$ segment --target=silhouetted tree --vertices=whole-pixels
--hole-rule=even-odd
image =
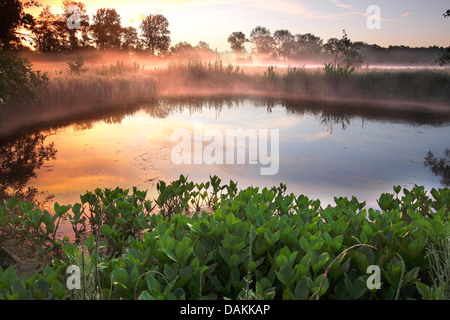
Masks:
[[[86,7],[84,3],[75,1],[67,0],[63,0],[62,6],[63,12],[61,16],[60,22],[62,29],[62,31],[68,39],[69,44],[69,48],[73,50],[81,46],[87,46],[89,42],[89,17],[87,13]],[[72,16],[75,13],[69,9],[75,5],[79,10],[80,15],[79,20],[80,28],[68,28],[68,21]]]
[[[33,6],[41,6],[36,0],[30,0],[25,2],[17,0],[0,0],[0,50],[18,48],[22,46],[21,41],[26,39],[27,35],[21,32],[20,33],[20,28],[31,29],[34,24],[34,20],[32,15],[24,12],[24,9]]]
[[[121,22],[121,18],[115,9],[111,8],[99,8],[93,18],[93,23],[91,26],[92,34],[94,43],[101,49],[120,48],[121,42],[121,35],[122,31]]]
[[[339,63],[342,63],[350,65],[360,65],[364,60],[363,56],[359,52],[358,46],[349,39],[345,30],[343,30],[343,37],[340,39],[332,38],[324,45],[324,49],[333,57],[333,63],[335,66]]]
[[[171,40],[170,36],[169,23],[166,17],[160,14],[150,14],[144,19],[140,25],[141,33],[143,40],[144,47],[151,52],[152,55],[161,55],[166,54],[170,46]]]
[[[298,45],[296,54],[297,58],[303,57],[307,58],[316,57],[322,53],[323,47],[323,41],[321,38],[309,33],[306,34],[297,34],[295,37]]]
[[[250,36],[250,40],[253,44],[253,54],[260,56],[264,56],[268,58],[273,56],[275,49],[275,43],[274,39],[271,34],[270,30],[264,27],[258,26],[251,31]]]
[[[48,81],[47,74],[33,71],[31,64],[27,59],[19,57],[19,56],[9,51],[2,51],[0,54],[0,95],[1,103],[12,106],[21,105],[27,105],[36,101],[43,87],[47,85]],[[4,107],[1,104],[0,107]]]
[[[122,29],[122,46],[121,44],[122,49],[127,50],[135,50],[139,48],[140,44],[140,40],[138,36],[138,33],[136,28],[130,26]]]
[[[450,149],[445,149],[445,157],[438,160],[430,150],[425,158],[424,164],[426,168],[428,166],[435,176],[441,176],[441,183],[446,187],[450,187]]]
[[[35,22],[35,25],[33,29],[33,36],[36,49],[41,52],[61,51],[64,46],[63,39],[59,39],[58,32],[59,34],[59,25],[57,21],[58,16],[51,12],[50,6],[45,6],[39,15]]]
[[[234,32],[228,37],[227,42],[229,42],[232,50],[235,54],[239,56],[243,55],[246,51],[244,46],[246,42],[250,42],[249,41],[243,32]]]
[[[437,62],[441,65],[439,66],[443,66],[446,64],[450,62],[450,47],[447,47],[441,51],[437,60]],[[450,17],[450,9],[443,14],[444,17]]]
[[[295,46],[296,48],[295,38],[290,31],[286,30],[279,30],[275,31],[273,36],[276,46],[276,50],[278,57],[282,59],[286,59],[295,55]]]
[[[205,53],[213,53],[214,51],[210,48],[209,44],[203,41],[199,41],[195,48]]]

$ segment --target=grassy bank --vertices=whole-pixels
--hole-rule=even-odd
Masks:
[[[47,86],[39,90],[40,101],[33,103],[28,103],[14,106],[0,105],[0,120],[4,130],[16,130],[50,121],[54,121],[119,106],[133,106],[161,97],[195,97],[200,98],[216,96],[258,97],[322,102],[328,104],[332,103],[343,104],[389,112],[416,112],[424,114],[441,114],[447,117],[450,113],[450,72],[446,70],[386,70],[354,69],[350,67],[331,68],[329,65],[323,68],[311,69],[300,67],[268,67],[264,69],[231,65],[225,65],[219,60],[207,62],[198,60],[168,61],[166,66],[159,67],[164,64],[160,60],[157,67],[150,67],[131,61],[126,62],[122,60],[109,64],[88,64],[73,58],[64,70],[53,70],[46,75],[49,82]]]
[[[13,267],[0,271],[0,299],[175,299],[179,300],[224,299],[270,300],[275,299],[329,299],[336,300],[359,299],[379,300],[406,299],[449,299],[449,228],[448,211],[450,194],[448,189],[431,190],[430,194],[418,186],[410,190],[394,187],[394,193],[383,193],[378,200],[380,210],[366,209],[365,203],[353,198],[335,198],[335,204],[323,208],[318,200],[313,200],[301,195],[287,194],[285,185],[268,189],[248,188],[240,191],[235,182],[223,185],[217,176],[204,183],[194,184],[181,175],[179,180],[168,183],[158,182],[158,197],[153,200],[146,199],[146,193],[138,190],[107,189],[88,192],[80,197],[81,203],[67,206],[55,204],[54,215],[36,208],[31,204],[11,199],[0,206],[0,233],[13,235],[31,242],[41,252],[59,252],[60,256],[40,273],[25,277],[18,277]],[[81,242],[73,243],[55,237],[60,219],[67,217]],[[69,265],[79,266],[83,271],[80,288],[69,291],[66,285]],[[368,287],[370,274],[367,270],[373,264],[381,269],[381,283],[379,288]]]
[[[230,93],[239,93],[248,92],[259,93],[268,97],[275,96],[304,97],[322,99],[346,99],[353,100],[364,99],[383,102],[389,100],[400,102],[420,104],[432,103],[449,105],[450,97],[450,72],[446,70],[384,70],[362,69],[352,70],[352,66],[331,69],[323,68],[310,69],[302,67],[295,67],[279,68],[271,66],[259,73],[245,71],[239,66],[231,65],[223,66],[220,61],[213,63],[189,60],[183,62],[169,63],[168,68],[158,73],[161,89],[176,94],[188,93],[197,89],[206,91]]]

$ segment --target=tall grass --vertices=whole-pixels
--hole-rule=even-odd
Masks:
[[[134,105],[165,96],[241,96],[245,95],[296,99],[301,98],[339,100],[347,102],[353,100],[366,101],[388,109],[390,100],[424,106],[428,103],[438,103],[444,106],[441,111],[449,112],[450,98],[450,72],[446,70],[405,70],[385,71],[362,69],[343,70],[326,68],[308,69],[304,67],[290,67],[286,68],[271,66],[260,72],[248,72],[238,65],[225,65],[217,57],[215,61],[189,60],[169,60],[166,68],[146,70],[137,63],[118,61],[114,64],[85,68],[82,60],[73,60],[68,69],[59,71],[49,75],[50,84],[40,92],[41,100],[30,109],[30,105],[23,106],[23,113],[13,108],[0,108],[0,122],[5,123],[14,122],[16,126],[35,124],[43,121],[69,117],[77,113],[84,113],[115,106]]]
[[[225,67],[217,61],[213,64],[195,60],[170,62],[166,70],[161,70],[158,74],[160,81],[161,90],[167,90],[176,93],[207,89],[216,90],[220,89],[231,94],[238,92],[260,92],[267,95],[279,95],[304,96],[321,98],[368,99],[372,101],[382,101],[391,100],[413,102],[428,102],[449,104],[450,98],[450,72],[446,70],[397,70],[393,71],[383,70],[354,69],[350,66],[333,69],[325,67],[321,69],[309,69],[302,67],[279,68],[271,66],[259,73],[246,73],[238,66],[229,65]]]
[[[74,107],[98,106],[111,105],[132,104],[156,98],[157,94],[157,78],[150,73],[142,70],[137,64],[131,65],[126,65],[119,60],[117,63],[109,66],[103,66],[78,73],[68,72],[58,73],[50,78],[50,84],[46,89],[38,106],[45,108],[51,108],[55,106]]]
[[[430,276],[433,282],[433,285],[430,291],[435,291],[439,292],[441,300],[450,300],[450,234],[447,230],[447,236],[439,242],[439,244],[437,248],[433,246],[427,249],[427,256],[429,260],[430,264]]]
[[[115,105],[135,103],[156,98],[157,94],[157,81],[155,77],[142,74],[127,74],[116,76],[103,76],[92,72],[88,72],[81,75],[58,76],[51,80],[51,85],[47,88],[39,105],[45,108],[50,108],[53,106],[65,106],[69,107],[82,106],[92,106]]]

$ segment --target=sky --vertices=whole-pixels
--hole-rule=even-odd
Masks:
[[[180,41],[185,41],[195,46],[199,41],[206,41],[212,48],[221,51],[230,50],[227,38],[232,32],[241,31],[249,37],[251,30],[258,25],[266,27],[273,32],[280,29],[287,29],[293,34],[313,33],[326,41],[331,37],[341,38],[344,28],[352,41],[361,41],[386,47],[390,45],[406,45],[416,47],[426,47],[436,45],[446,47],[450,45],[450,19],[442,16],[450,6],[449,0],[286,0],[152,0],[148,1],[136,0],[84,0],[91,18],[98,8],[115,8],[122,17],[122,25],[138,27],[143,18],[149,14],[162,14],[168,18],[172,41],[172,45]],[[61,0],[38,0],[42,4],[51,6],[54,13],[61,13]],[[27,11],[37,16],[41,9]],[[377,6],[378,11],[367,10],[371,6]],[[379,11],[379,19],[375,19],[376,12]]]

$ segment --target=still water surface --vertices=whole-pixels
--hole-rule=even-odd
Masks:
[[[197,182],[208,181],[210,175],[218,175],[225,184],[231,179],[238,182],[238,187],[257,186],[270,187],[285,183],[289,191],[320,200],[323,205],[332,203],[334,196],[355,196],[372,207],[377,207],[376,200],[382,192],[391,192],[394,185],[412,188],[416,183],[429,189],[442,187],[441,179],[424,166],[424,159],[429,151],[442,158],[445,148],[450,148],[450,119],[431,115],[390,113],[365,110],[363,106],[343,111],[341,106],[246,98],[242,99],[213,99],[161,100],[136,108],[116,111],[90,119],[74,120],[0,142],[4,181],[3,192],[13,192],[13,188],[37,188],[36,198],[40,200],[51,195],[53,203],[68,204],[79,202],[79,195],[96,188],[137,187],[148,192],[150,198],[156,198],[156,184],[158,180],[172,181],[182,174]],[[171,139],[174,130],[183,128],[193,133],[195,121],[203,123],[203,129],[217,129],[224,133],[226,129],[279,129],[279,172],[272,176],[260,176],[261,165],[226,164],[222,165],[175,165],[171,159],[171,151],[178,142]]]

